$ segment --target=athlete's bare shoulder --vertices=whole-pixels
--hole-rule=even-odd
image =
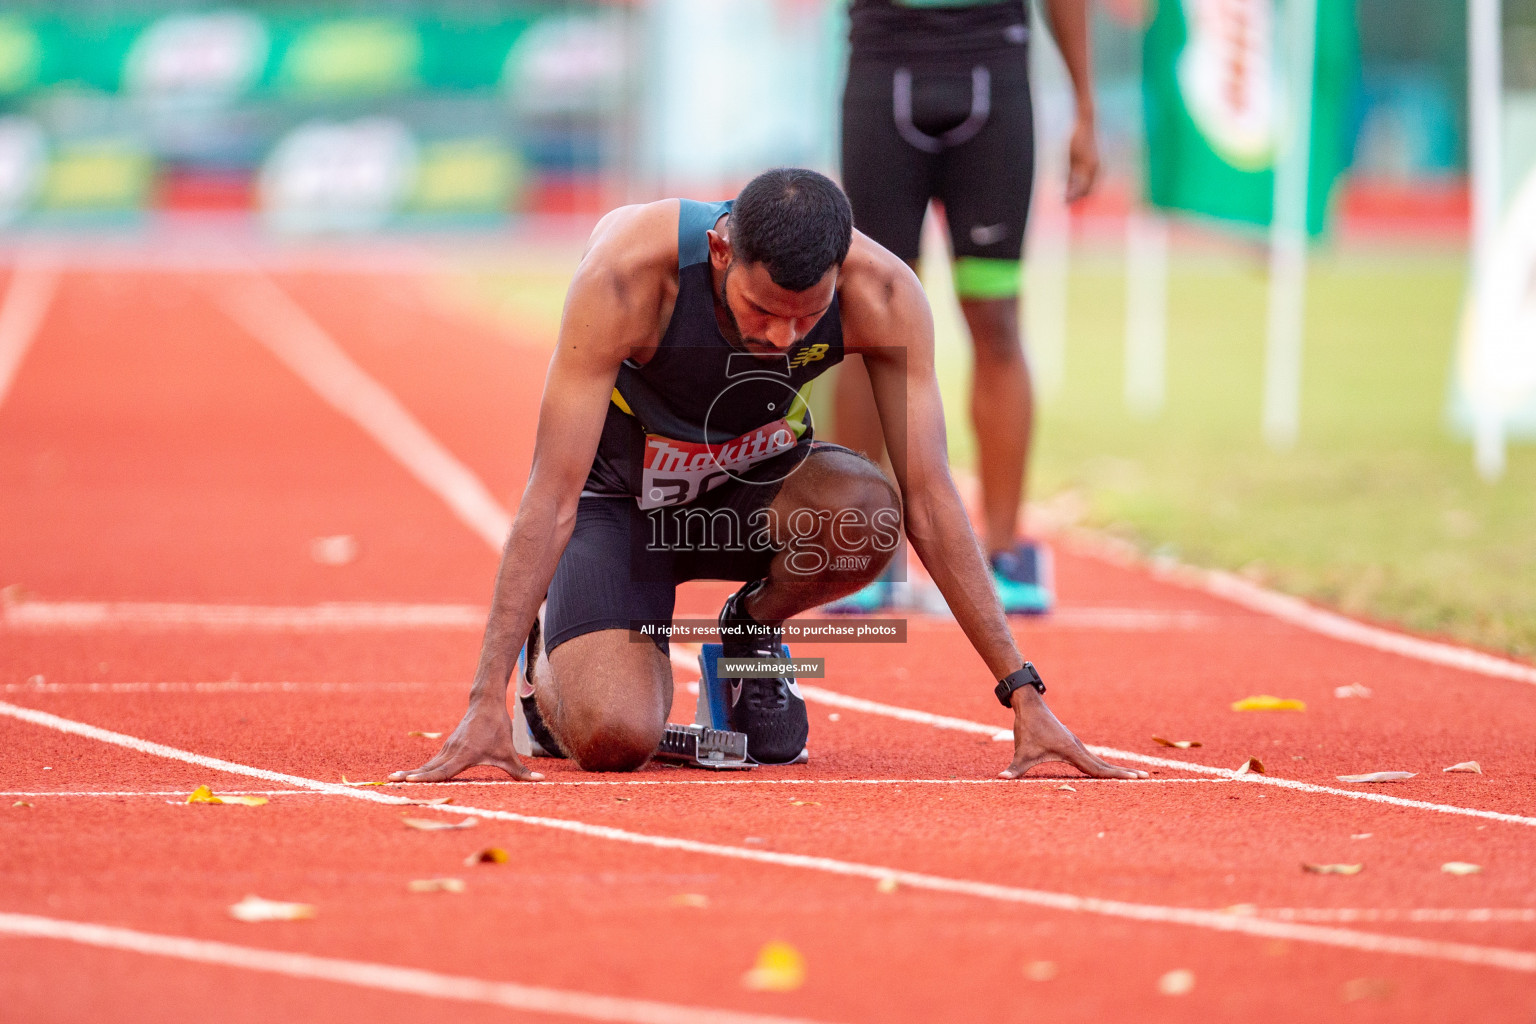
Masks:
[[[931,320],[925,296],[916,275],[904,261],[862,233],[854,231],[851,245],[839,278],[839,304],[846,344],[853,350],[868,346],[907,346],[931,343]]]
[[[674,277],[678,256],[678,231],[679,201],[671,199],[619,207],[604,215],[592,231],[582,259],[582,268],[630,277],[656,273]]]
[[[677,290],[678,235],[678,200],[663,201],[620,207],[606,214],[595,227],[568,291],[563,330],[579,323],[604,323],[600,345],[612,348],[614,359],[643,358],[655,345],[670,314]]]

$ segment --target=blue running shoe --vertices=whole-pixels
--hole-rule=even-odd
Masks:
[[[804,754],[808,732],[808,717],[805,704],[794,677],[770,678],[721,678],[729,688],[728,722],[730,730],[747,734],[747,756],[761,764],[795,764]],[[722,657],[736,659],[780,659],[785,657],[781,628],[765,629],[745,611],[744,604],[747,597],[763,584],[760,580],[746,584],[727,600],[719,616]]]
[[[1038,615],[1050,611],[1054,603],[1052,561],[1049,549],[1042,544],[1029,541],[1020,541],[1011,549],[993,555],[990,560],[994,585],[1004,611],[1008,614]]]

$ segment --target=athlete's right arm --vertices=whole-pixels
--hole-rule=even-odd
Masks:
[[[574,527],[579,497],[596,452],[620,362],[651,342],[658,331],[663,305],[670,296],[669,270],[676,265],[676,202],[618,209],[600,221],[568,291],[556,348],[550,364],[539,414],[532,470],[503,550],[467,712],[437,754],[419,769],[391,774],[396,781],[443,781],[478,763],[495,766],[520,779],[539,778],[520,763],[514,751],[506,701],[509,680],[524,641]]]

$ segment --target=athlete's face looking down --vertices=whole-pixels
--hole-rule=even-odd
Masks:
[[[790,291],[774,283],[766,264],[745,262],[733,256],[728,239],[718,231],[710,231],[709,240],[719,324],[728,341],[757,356],[782,354],[807,335],[829,308],[835,296],[839,267],[831,267],[815,285],[803,291]]]

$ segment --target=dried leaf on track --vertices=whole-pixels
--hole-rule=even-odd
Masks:
[[[1441,865],[1441,872],[1457,876],[1463,876],[1481,873],[1483,869],[1482,866],[1473,863],[1452,861]]]
[[[34,805],[26,801],[18,800],[12,804],[12,808],[29,808]]]
[[[1366,832],[1362,833],[1352,834],[1350,838],[1354,840],[1362,840],[1371,838],[1374,834],[1370,832]]]
[[[708,908],[709,903],[708,895],[693,893],[685,893],[672,896],[669,901],[672,905],[700,909]]]
[[[805,967],[802,955],[793,946],[781,941],[774,941],[766,944],[759,952],[755,966],[743,975],[742,983],[746,988],[758,991],[792,991],[801,987],[805,979]]]
[[[1306,711],[1306,705],[1304,701],[1297,699],[1282,698],[1265,694],[1246,697],[1231,704],[1231,709],[1235,711],[1283,711],[1287,710]]]
[[[401,823],[410,828],[425,831],[439,831],[463,829],[474,827],[478,824],[478,819],[474,817],[467,817],[457,823],[453,823],[435,819],[403,818]]]
[[[794,806],[821,806],[820,802],[807,800],[801,800],[798,799],[789,801]]]
[[[1333,874],[1349,876],[1359,874],[1363,869],[1363,864],[1325,864],[1303,863],[1302,867],[1305,872],[1317,874]]]
[[[1040,982],[1050,981],[1058,975],[1058,967],[1055,962],[1047,960],[1037,960],[1028,962],[1023,965],[1023,973],[1025,978],[1031,981]]]
[[[883,894],[890,894],[895,892],[899,889],[899,884],[896,878],[892,876],[887,876],[879,879],[876,883],[876,891]]]
[[[465,859],[464,864],[470,866],[481,863],[503,864],[510,860],[510,856],[506,850],[498,847],[487,847],[474,852]]]
[[[415,893],[423,893],[444,892],[458,894],[464,893],[467,888],[466,884],[462,879],[450,877],[411,880],[407,884],[408,891]]]
[[[354,782],[348,780],[346,776],[342,775],[341,780],[344,785],[359,787],[365,787],[369,786],[376,787],[381,787],[388,784],[384,781],[376,781]]]
[[[413,800],[412,804],[423,806],[439,806],[451,804],[454,798],[450,796],[448,797],[426,798]]]
[[[1400,781],[1414,777],[1417,773],[1397,771],[1382,771],[1377,772],[1353,775],[1341,775],[1336,777],[1339,781],[1351,783],[1378,783]]]
[[[1441,769],[1445,773],[1474,773],[1483,774],[1479,761],[1466,761]]]
[[[409,737],[425,738],[431,740],[436,740],[441,739],[444,734],[443,732],[435,732],[416,730],[407,733]]]
[[[1060,791],[1064,791],[1077,792],[1075,788],[1069,784],[1064,783],[1056,788]]]
[[[1178,969],[1164,973],[1158,982],[1158,991],[1162,994],[1168,996],[1179,996],[1186,995],[1194,989],[1196,979],[1193,971],[1186,969]]]
[[[1155,735],[1151,737],[1154,742],[1162,746],[1183,749],[1197,748],[1203,745],[1200,741],[1186,740],[1175,741],[1167,739],[1163,737]]]
[[[227,912],[236,919],[245,922],[292,921],[313,919],[316,915],[316,908],[309,904],[266,900],[255,895],[247,895],[242,901],[229,907]]]
[[[185,804],[229,804],[251,806],[259,806],[267,804],[269,800],[265,797],[245,795],[229,795],[221,796],[214,794],[209,786],[201,785],[187,797]]]
[[[1346,686],[1335,687],[1334,692],[1335,697],[1340,699],[1357,698],[1371,698],[1373,691],[1369,688],[1357,682]]]
[[[1234,777],[1239,777],[1250,774],[1266,774],[1266,770],[1264,765],[1260,759],[1254,756],[1250,756],[1234,773]]]

